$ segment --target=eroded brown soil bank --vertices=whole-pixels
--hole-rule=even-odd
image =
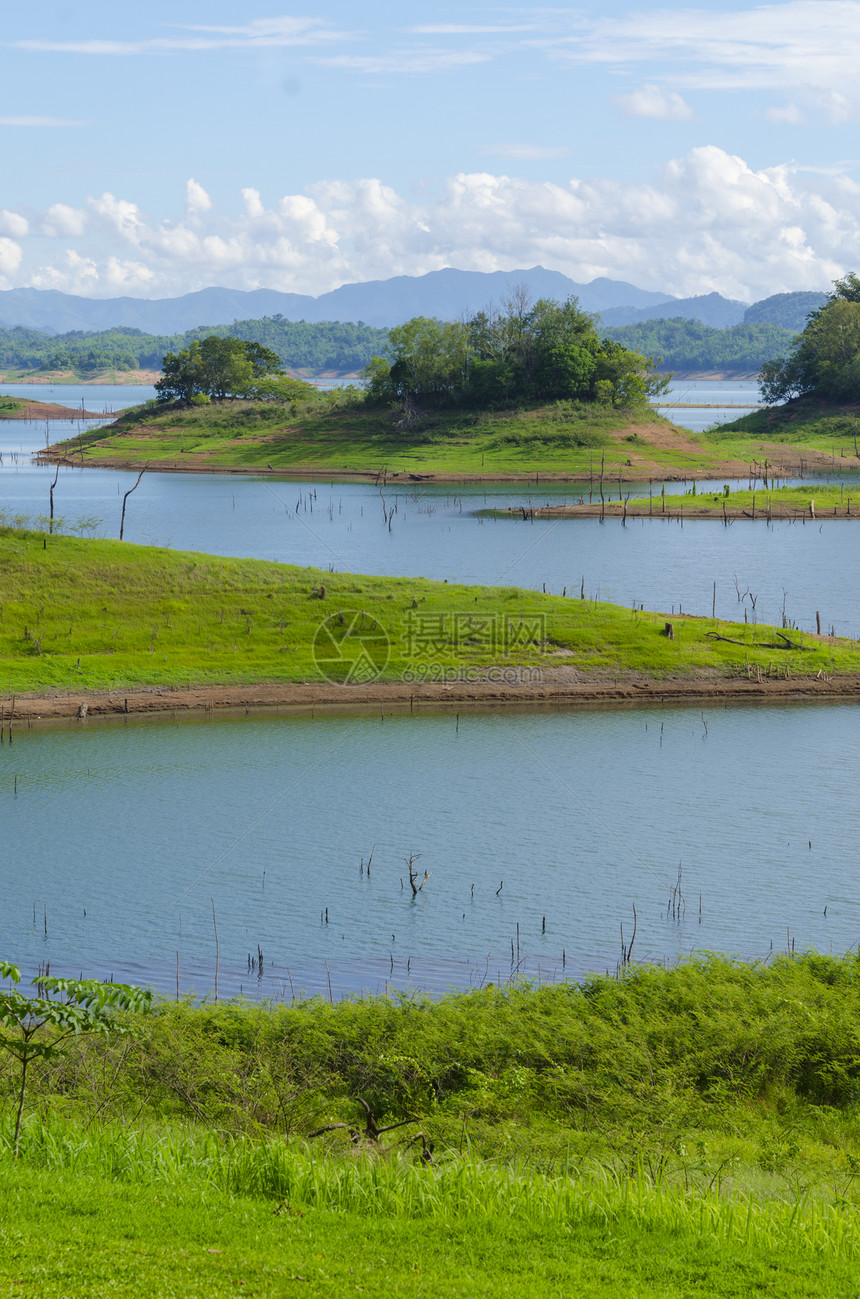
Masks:
[[[569,706],[610,705],[637,703],[702,703],[711,706],[724,702],[789,701],[860,698],[860,675],[775,678],[756,674],[719,678],[704,676],[657,680],[631,674],[599,679],[582,676],[572,669],[561,669],[553,673],[543,672],[541,681],[479,681],[444,683],[377,682],[358,686],[317,683],[297,684],[267,683],[251,686],[218,686],[187,688],[154,688],[105,692],[73,691],[20,696],[0,701],[0,725],[15,721],[94,717],[124,714],[134,715],[253,709],[307,709],[321,707],[336,709],[468,705],[513,707],[535,705]]]

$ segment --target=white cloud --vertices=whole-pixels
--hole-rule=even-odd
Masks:
[[[85,233],[87,221],[87,215],[85,211],[62,203],[55,203],[45,213],[41,226],[40,233],[50,238],[71,237],[79,237]]]
[[[773,106],[767,109],[765,114],[768,120],[776,124],[795,125],[802,125],[806,119],[802,110],[796,104],[790,103],[782,106]]]
[[[479,270],[506,270],[541,264],[584,282],[602,275],[685,296],[713,290],[748,301],[787,289],[826,287],[832,278],[860,265],[860,185],[844,174],[811,173],[784,166],[758,170],[716,146],[703,146],[669,162],[646,183],[629,184],[598,177],[551,184],[489,172],[455,174],[436,192],[406,197],[377,179],[321,181],[302,192],[267,198],[255,188],[245,188],[232,216],[220,207],[197,211],[173,222],[145,214],[135,203],[108,193],[87,201],[85,237],[39,266],[40,244],[27,242],[23,261],[19,245],[6,238],[1,271],[18,282],[105,297],[120,291],[166,297],[216,283],[239,288],[268,287],[317,295],[346,282],[424,273],[448,266]]]
[[[352,38],[352,34],[332,29],[326,20],[312,17],[281,17],[270,19],[256,19],[238,26],[176,25],[176,31],[190,34],[128,41],[105,38],[63,41],[28,39],[5,43],[10,47],[34,53],[62,53],[104,56],[119,56],[212,51],[247,48],[272,48],[316,45]]]
[[[191,178],[186,183],[186,206],[189,214],[201,214],[210,210],[212,206],[212,201],[206,190],[195,179]]]
[[[681,89],[783,89],[795,96],[837,93],[847,99],[850,115],[857,116],[856,70],[860,56],[860,5],[854,0],[789,0],[785,3],[764,4],[728,11],[723,8],[665,8],[635,11],[620,18],[584,20],[577,15],[572,34],[541,42],[551,58],[578,64],[593,63],[624,67],[645,63],[665,66],[665,78]]]
[[[488,53],[473,51],[433,50],[397,50],[387,54],[317,56],[311,60],[322,66],[369,74],[396,75],[410,75],[452,71],[458,68],[489,62],[492,58]]]
[[[693,110],[677,92],[664,92],[658,85],[646,84],[627,95],[617,97],[616,101],[628,116],[661,120],[686,120],[693,117]]]
[[[23,253],[20,245],[11,239],[0,235],[0,276],[11,276],[18,270],[22,261]]]
[[[413,26],[407,29],[410,33],[422,35],[451,35],[518,34],[540,30],[537,24],[498,25],[462,24],[439,24],[424,24]]]
[[[482,151],[488,156],[493,156],[512,161],[536,161],[556,159],[566,157],[571,153],[568,146],[549,146],[534,144],[500,143],[488,146]]]
[[[0,127],[81,127],[87,125],[86,121],[53,117],[39,116],[5,116],[0,118]]]
[[[26,237],[29,233],[29,222],[24,216],[3,208],[0,212],[0,235],[6,235],[17,239]]]

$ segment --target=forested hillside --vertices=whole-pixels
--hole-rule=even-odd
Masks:
[[[21,372],[70,371],[83,377],[105,370],[160,370],[165,353],[179,351],[193,342],[213,335],[258,343],[276,353],[285,368],[314,375],[331,371],[345,375],[362,369],[373,356],[386,352],[388,331],[358,323],[289,321],[279,315],[217,327],[200,327],[177,335],[151,335],[127,326],[96,332],[75,331],[61,335],[50,335],[28,328],[0,329],[0,370]]]
[[[665,371],[757,373],[765,363],[786,350],[795,338],[795,332],[771,323],[740,324],[727,329],[712,328],[694,320],[678,318],[669,320],[653,319],[636,324],[600,331],[605,335],[625,347],[639,353],[659,358],[659,368]]]

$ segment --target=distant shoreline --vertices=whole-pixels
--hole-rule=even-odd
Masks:
[[[130,386],[139,385],[152,386],[162,377],[160,371],[104,371],[95,377],[81,378],[70,372],[34,373],[25,377],[19,372],[0,372],[0,383],[5,386],[39,384],[59,386],[66,385],[79,385],[84,386],[103,385]],[[739,371],[673,371],[672,378],[676,381],[739,381],[758,382],[759,372]],[[353,383],[361,376],[356,372],[323,372],[313,375],[303,372],[287,370],[293,376],[311,382],[321,382],[339,384]]]

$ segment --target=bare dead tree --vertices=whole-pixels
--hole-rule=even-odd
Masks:
[[[382,1134],[410,1124],[419,1121],[416,1117],[410,1117],[389,1125],[379,1126],[373,1111],[371,1107],[363,1097],[356,1097],[357,1103],[364,1109],[365,1119],[363,1134],[357,1124],[343,1123],[331,1124],[308,1134],[308,1140],[333,1131],[342,1130],[347,1130],[353,1143],[358,1143],[362,1137],[377,1144]]]
[[[410,885],[412,890],[413,896],[417,896],[431,876],[431,873],[425,870],[423,878],[418,883],[419,873],[415,868],[414,864],[422,854],[413,854],[404,859],[407,865]]]
[[[137,479],[133,487],[127,491],[123,497],[121,520],[119,535],[119,539],[123,540],[125,514],[127,499],[139,485],[143,475],[148,467],[148,461],[140,471]]]
[[[54,520],[54,490],[58,482],[59,468],[59,462],[56,467],[56,471],[54,480],[49,489],[49,534],[53,534]]]

